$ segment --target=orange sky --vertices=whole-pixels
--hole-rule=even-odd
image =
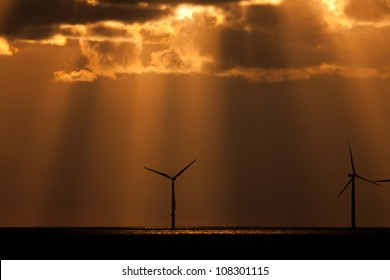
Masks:
[[[289,226],[349,226],[350,192],[337,199],[337,195],[348,179],[346,175],[350,170],[348,140],[352,145],[358,173],[371,179],[390,178],[390,132],[389,121],[390,57],[387,50],[390,40],[390,3],[384,0],[250,0],[246,1],[212,0],[171,1],[83,0],[56,1],[48,0],[1,0],[0,6],[0,226],[74,226],[169,226],[170,204],[169,181],[144,171],[144,165],[173,175],[194,158],[199,160],[177,180],[177,226],[214,225]],[[382,188],[357,182],[357,226],[390,226],[390,185]]]

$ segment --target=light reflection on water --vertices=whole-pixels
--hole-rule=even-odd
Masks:
[[[225,235],[269,235],[330,235],[361,234],[384,233],[390,233],[390,229],[386,228],[362,228],[353,230],[349,228],[178,228],[174,230],[167,228],[107,228],[103,229],[88,229],[97,234],[124,235],[198,235],[214,235],[218,234]]]

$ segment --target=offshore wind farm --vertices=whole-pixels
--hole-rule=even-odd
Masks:
[[[351,183],[352,188],[351,205],[351,228],[341,227],[247,227],[243,226],[229,227],[182,226],[176,227],[175,216],[176,207],[174,181],[183,173],[197,160],[194,160],[173,176],[147,167],[144,168],[171,180],[171,227],[28,227],[16,228],[12,227],[0,229],[0,236],[2,251],[1,258],[19,258],[32,259],[36,258],[79,259],[100,259],[112,256],[117,259],[171,259],[188,258],[211,259],[327,259],[389,259],[390,245],[387,241],[390,237],[390,228],[382,227],[356,227],[355,200],[355,177],[372,184],[380,186],[377,182],[390,182],[389,178],[373,181],[360,176],[356,172],[350,143],[348,143],[352,173],[348,173],[349,180],[338,196],[339,198]]]
[[[196,252],[204,256],[244,256],[248,250],[260,258],[274,257],[387,258],[389,250],[387,241],[390,224],[390,188],[387,184],[390,173],[390,59],[388,48],[390,41],[390,18],[388,1],[334,0],[162,0],[154,1],[100,0],[46,0],[22,1],[0,0],[0,253],[11,257],[39,255],[43,258],[59,257],[150,256],[188,256]]]

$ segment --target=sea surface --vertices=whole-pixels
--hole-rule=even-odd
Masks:
[[[213,235],[217,234],[228,235],[236,234],[243,235],[320,235],[354,235],[377,234],[390,234],[390,228],[359,228],[355,229],[347,228],[339,228],[335,227],[333,228],[319,227],[315,228],[309,227],[290,228],[272,227],[179,227],[175,229],[168,228],[150,227],[108,228],[102,227],[103,228],[96,227],[98,228],[65,228],[66,231],[81,232],[99,234],[132,235],[156,234],[169,235],[183,235],[196,234],[205,235],[209,234]],[[53,230],[60,230],[64,228],[53,228]]]
[[[26,228],[0,228],[0,258],[5,259],[390,259],[390,228],[272,228],[250,227],[179,227],[175,229],[151,227],[92,227]]]

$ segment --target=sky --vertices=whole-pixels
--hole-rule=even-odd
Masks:
[[[351,168],[348,146],[350,141],[357,174],[372,180],[390,179],[390,55],[388,49],[390,41],[390,0],[190,0],[186,1],[74,0],[0,0],[0,226],[170,226],[171,197],[170,180],[144,169],[148,167],[173,176],[193,160],[198,160],[176,180],[176,226],[232,226],[339,227],[350,226],[351,201],[350,188],[337,198],[348,179]],[[382,183],[382,188],[357,179],[356,184],[356,226],[375,227],[390,227],[390,183]]]

